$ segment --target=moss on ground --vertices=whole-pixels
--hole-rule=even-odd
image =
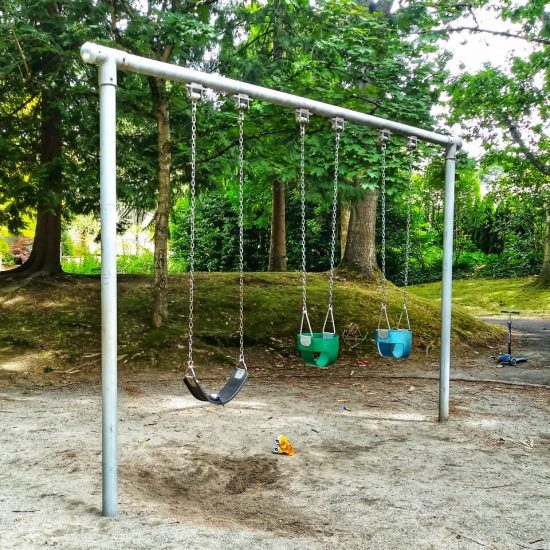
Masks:
[[[488,279],[456,280],[453,284],[453,303],[461,307],[466,311],[477,316],[497,316],[502,309],[510,309],[519,310],[524,317],[550,317],[550,289],[537,286],[535,277],[525,277],[510,279]],[[430,283],[411,287],[411,293],[418,297],[434,301],[439,300],[441,289],[441,283]]]
[[[35,281],[13,293],[3,295],[0,299],[0,352],[31,347],[56,353],[59,358],[69,362],[96,355],[100,348],[100,278],[65,276],[53,281]],[[119,285],[119,355],[126,357],[171,355],[181,363],[186,357],[187,338],[188,276],[171,276],[169,285],[170,321],[166,327],[155,329],[150,328],[150,315],[152,303],[151,278],[140,276],[122,276]],[[245,275],[245,338],[247,345],[257,345],[292,353],[301,317],[301,282],[299,273],[250,273]],[[195,338],[199,352],[218,359],[233,355],[224,348],[238,346],[238,276],[234,273],[198,273],[196,279]],[[374,351],[373,332],[378,323],[380,298],[378,285],[358,282],[347,275],[339,274],[335,286],[335,317],[339,334],[354,323],[367,338],[353,350],[360,353]],[[438,296],[419,296],[416,292],[410,299],[409,308],[414,334],[413,344],[416,349],[427,353],[438,351],[440,309]],[[486,325],[468,314],[464,309],[456,308],[453,317],[452,339],[456,347],[477,347],[499,335],[500,329]],[[320,330],[326,313],[327,274],[308,274],[308,299],[310,316],[314,330]],[[389,294],[391,320],[397,320],[402,303],[402,291],[390,285]]]

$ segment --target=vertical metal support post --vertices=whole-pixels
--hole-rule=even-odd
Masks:
[[[442,285],[441,320],[441,346],[439,392],[439,422],[447,421],[449,417],[449,393],[451,346],[451,322],[452,300],[452,274],[454,219],[455,175],[457,144],[451,144],[447,146],[445,168],[445,192],[444,215],[443,260]]]
[[[117,440],[118,430],[117,397],[117,305],[116,204],[116,101],[117,67],[114,60],[108,58],[99,65],[100,105],[100,202],[101,224],[101,310],[102,326],[101,330],[102,348],[102,515],[114,518],[117,514]]]

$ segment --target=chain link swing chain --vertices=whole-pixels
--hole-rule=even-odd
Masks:
[[[386,186],[387,144],[390,137],[390,131],[386,129],[382,129],[380,132],[379,140],[381,144],[382,154],[382,166],[381,189],[382,194],[381,209],[381,221],[382,225],[381,248],[382,277],[381,288],[381,312],[379,320],[378,328],[380,328],[380,324],[383,316],[385,316],[387,322],[388,330],[391,328],[390,325],[387,310],[387,295],[386,272]]]
[[[296,109],[296,119],[299,124],[300,130],[300,164],[301,218],[301,228],[302,276],[302,317],[301,321],[300,334],[303,333],[304,318],[307,322],[307,326],[310,334],[313,334],[307,310],[307,285],[306,262],[306,223],[305,200],[305,127],[309,120],[310,112],[305,109]]]
[[[244,125],[245,111],[248,109],[250,100],[247,95],[241,94],[235,97],[236,101],[236,106],[239,111],[239,208],[239,343],[240,345],[238,366],[247,370],[244,355],[244,278],[243,274],[244,268],[244,255],[243,251],[244,243]]]
[[[409,136],[407,144],[407,147],[409,155],[407,201],[406,246],[404,281],[403,305],[397,328],[399,328],[403,314],[405,315],[407,321],[408,329],[410,331],[410,321],[408,313],[408,285],[409,269],[411,245],[411,228],[412,206],[412,177],[414,152],[416,148],[418,139],[414,136]]]
[[[197,103],[202,98],[202,86],[194,84],[188,84],[188,95],[191,102],[191,170],[190,193],[190,239],[189,262],[189,307],[188,348],[188,373],[195,377],[193,358],[193,340],[194,318],[194,270],[195,248],[195,230],[196,190],[196,135]]]
[[[336,237],[337,210],[338,200],[339,161],[340,142],[341,136],[345,123],[344,119],[337,117],[332,120],[332,128],[335,133],[334,168],[333,193],[332,214],[331,248],[329,281],[328,296],[328,310],[322,330],[324,334],[329,317],[331,318],[333,329],[333,335],[336,331],[333,309],[334,271],[335,259]]]

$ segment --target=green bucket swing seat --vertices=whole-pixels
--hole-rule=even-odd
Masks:
[[[318,333],[306,333],[297,334],[297,348],[306,365],[313,366],[320,368],[326,368],[334,363],[338,359],[339,345],[339,337],[337,334],[324,332]]]
[[[302,319],[299,333],[297,335],[297,349],[306,365],[324,369],[335,363],[338,357],[339,349],[339,338],[336,332],[333,309],[334,266],[336,235],[338,188],[339,154],[341,132],[344,130],[344,118],[332,118],[332,128],[335,134],[335,150],[332,215],[331,257],[329,277],[328,308],[323,327],[321,332],[313,332],[310,323],[307,310],[306,262],[306,230],[305,207],[305,155],[304,150],[305,126],[309,120],[310,112],[300,108],[296,112],[296,119],[300,126],[300,151],[301,215],[302,241]],[[332,332],[326,331],[328,320],[332,322]],[[307,323],[306,332],[304,332],[304,319]]]

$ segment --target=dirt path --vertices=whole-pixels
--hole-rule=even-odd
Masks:
[[[545,353],[550,355],[550,319],[544,319],[536,318],[530,319],[529,318],[513,318],[513,347],[520,353],[525,353],[532,355],[536,358]],[[488,318],[481,318],[486,322],[506,326],[507,319],[499,318]]]
[[[7,390],[0,394],[0,510],[0,548],[155,548],[378,549],[504,549],[517,548],[550,549],[550,390],[457,382],[452,385],[452,422],[437,424],[437,382],[354,378],[297,378],[275,384],[256,374],[242,396],[223,409],[197,403],[182,390],[176,376],[171,384],[122,383],[120,409],[120,514],[118,520],[101,519],[100,392],[88,386],[75,389]],[[273,438],[281,432],[289,436],[298,450],[293,458],[271,454]]]
[[[513,333],[512,350],[515,355],[528,355],[528,361],[514,366],[495,369],[499,372],[494,372],[495,361],[491,360],[486,368],[481,362],[475,375],[482,377],[489,375],[492,370],[495,378],[505,380],[550,385],[550,320],[544,319],[531,319],[519,318],[513,320]],[[484,318],[483,320],[490,323],[506,326],[506,318]],[[507,348],[506,336],[504,336],[500,347],[495,349],[495,356],[505,352]]]

